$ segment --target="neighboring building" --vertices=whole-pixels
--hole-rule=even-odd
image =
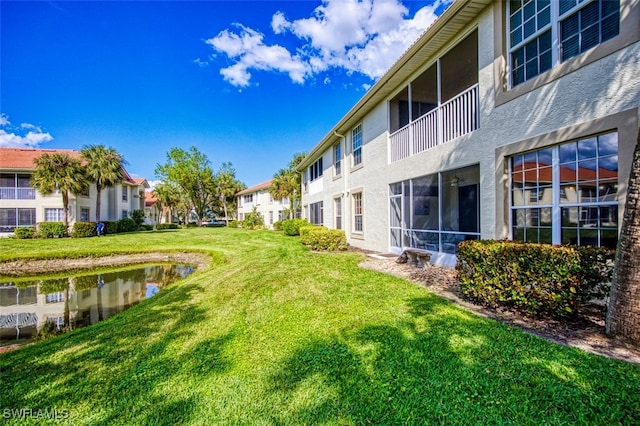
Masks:
[[[270,180],[236,193],[238,210],[238,220],[242,221],[247,213],[253,212],[254,207],[263,217],[265,226],[272,230],[274,222],[283,220],[288,218],[289,210],[289,201],[287,197],[282,200],[275,200],[269,191],[273,181]]]
[[[44,196],[31,187],[31,177],[35,169],[34,159],[46,153],[65,153],[80,159],[80,153],[76,151],[49,149],[0,148],[0,234],[12,233],[17,226],[33,226],[40,222],[63,221],[63,207],[61,193]],[[125,178],[122,183],[101,192],[101,220],[113,221],[128,217],[133,210],[144,210],[144,190],[149,186],[146,179],[132,179],[125,169]],[[71,194],[69,204],[69,224],[79,221],[95,221],[95,213],[97,190],[92,184],[87,193],[78,195]]]
[[[302,175],[304,216],[310,221],[345,230],[350,245],[377,251],[399,253],[404,247],[420,247],[432,251],[435,264],[454,265],[458,242],[469,239],[512,239],[559,244],[601,245],[615,248],[622,218],[628,177],[639,127],[640,91],[640,0],[508,1],[456,0],[445,11],[315,147],[297,169]]]

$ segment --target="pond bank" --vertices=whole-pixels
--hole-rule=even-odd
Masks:
[[[200,253],[180,252],[182,253],[151,253],[129,254],[114,255],[98,257],[93,257],[69,259],[36,259],[8,261],[0,263],[0,275],[7,276],[23,276],[34,275],[44,273],[79,270],[92,268],[145,263],[162,262],[166,262],[185,263],[193,265],[199,270],[208,265],[210,259],[207,255]]]

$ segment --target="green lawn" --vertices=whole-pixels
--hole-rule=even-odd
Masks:
[[[211,268],[197,272],[138,305],[99,324],[0,356],[0,409],[5,421],[9,409],[68,409],[67,423],[74,424],[371,424],[640,424],[640,367],[551,343],[494,321],[478,317],[412,283],[356,266],[361,257],[355,253],[311,254],[294,239],[281,233],[220,228],[206,228],[109,236],[103,238],[27,241],[0,239],[0,259],[101,255],[114,252],[169,251],[202,251],[212,254]]]

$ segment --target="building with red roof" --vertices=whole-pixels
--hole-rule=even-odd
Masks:
[[[75,158],[80,158],[80,152],[71,150],[57,149],[0,148],[0,234],[12,233],[16,227],[35,226],[39,222],[63,221],[63,209],[62,196],[58,193],[43,195],[31,186],[31,177],[35,170],[35,160],[42,155],[58,153],[67,154]],[[104,221],[114,221],[129,216],[133,210],[145,210],[145,188],[150,188],[145,178],[134,178],[124,169],[125,179],[114,187],[108,188],[101,192],[101,207],[100,218]],[[91,185],[87,193],[81,194],[72,194],[69,203],[69,223],[96,221],[96,203],[97,191],[95,185]]]

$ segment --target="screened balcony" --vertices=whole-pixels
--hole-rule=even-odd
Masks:
[[[31,179],[30,175],[12,174],[2,173],[4,174],[0,174],[0,200],[35,200],[36,196],[36,190],[31,187],[30,180]]]
[[[400,92],[390,102],[390,161],[395,162],[449,141],[476,130],[479,126],[478,61],[478,48],[477,31],[475,31],[438,60]]]

